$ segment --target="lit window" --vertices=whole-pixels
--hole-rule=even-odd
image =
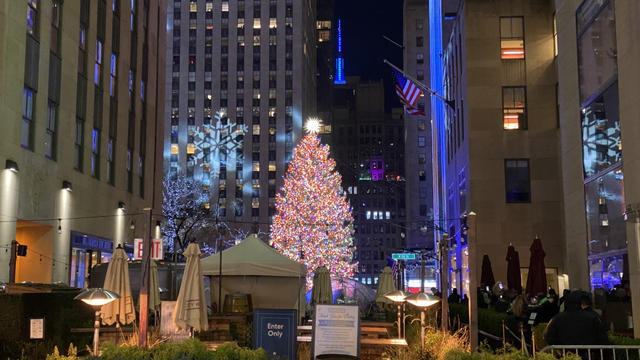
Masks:
[[[190,2],[190,12],[197,12],[197,3],[195,1],[191,1],[193,2]]]
[[[178,154],[179,152],[178,144],[171,144],[171,154]]]
[[[524,40],[523,17],[500,17],[500,30],[501,52],[501,59],[525,59]]]
[[[269,28],[273,28],[272,29],[277,27],[276,20],[276,18],[270,18],[269,27]]]
[[[211,2],[207,2],[205,5],[205,11],[207,12],[211,12],[213,8],[213,4]]]
[[[229,5],[228,1],[223,1],[222,4],[222,12],[228,12],[229,10]]]
[[[389,220],[390,218],[390,211],[386,211],[385,214],[386,219]]]
[[[366,219],[371,219],[371,211],[367,211],[366,214]]]
[[[253,162],[252,167],[254,172],[255,171],[260,171],[260,166],[259,162]]]
[[[253,27],[255,29],[260,29],[261,27],[260,20],[259,18],[255,18],[254,20]]]
[[[509,130],[526,129],[527,126],[526,121],[526,94],[525,87],[503,87],[503,121],[505,130]]]
[[[260,125],[258,124],[254,124],[253,126],[253,130],[252,134],[255,135],[260,135]]]
[[[192,143],[188,143],[187,146],[187,154],[194,154],[195,152],[195,145]]]

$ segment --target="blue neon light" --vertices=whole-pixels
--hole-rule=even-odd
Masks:
[[[338,53],[336,57],[336,64],[335,62],[336,68],[335,73],[334,84],[346,84],[344,73],[344,61],[342,53],[342,36],[341,21],[339,18],[338,22],[337,39],[337,51]]]

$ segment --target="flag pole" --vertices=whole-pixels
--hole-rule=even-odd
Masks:
[[[384,59],[383,62],[404,75],[406,78],[414,83],[417,87],[426,92],[435,96],[444,102],[453,109],[455,110],[455,104],[453,100],[448,100],[424,84],[405,72],[401,69],[390,62],[386,59]]]

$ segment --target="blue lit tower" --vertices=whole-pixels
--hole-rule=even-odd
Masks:
[[[344,60],[342,52],[342,34],[341,21],[339,18],[338,22],[337,37],[337,54],[335,62],[336,66],[335,78],[334,79],[334,84],[346,84],[344,76]]]

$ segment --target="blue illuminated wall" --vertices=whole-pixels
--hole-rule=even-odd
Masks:
[[[337,39],[337,54],[335,62],[336,66],[334,84],[346,84],[344,73],[344,61],[342,51],[342,35],[341,20],[338,20]]]
[[[434,96],[431,96],[431,119],[436,136],[436,140],[432,146],[434,146],[434,167],[436,167],[434,182],[434,217],[436,221],[440,219],[446,219],[446,195],[445,191],[446,185],[446,152],[445,143],[446,135],[444,113],[444,102]],[[442,44],[442,0],[429,0],[429,25],[430,67],[430,87],[433,89],[443,89],[443,70],[441,54],[443,53]]]

